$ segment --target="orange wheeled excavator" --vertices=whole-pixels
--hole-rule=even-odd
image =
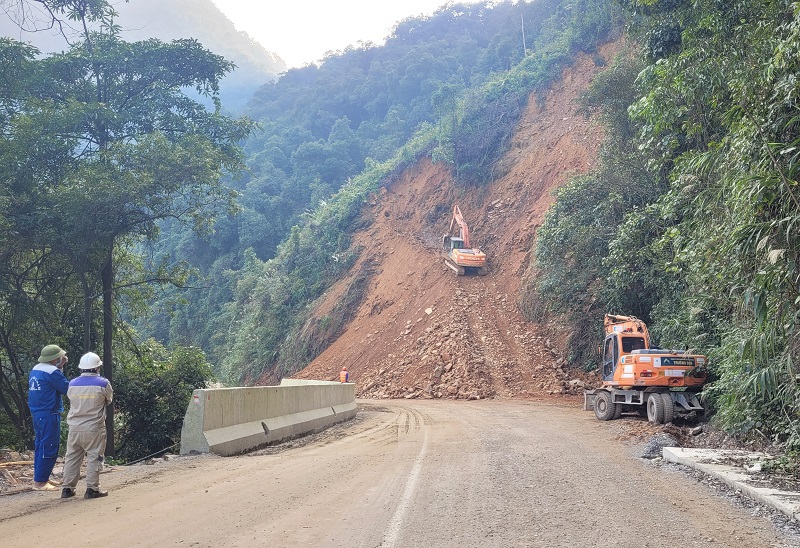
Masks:
[[[470,247],[469,230],[458,205],[455,205],[448,232],[443,236],[442,243],[444,251],[444,260],[446,265],[458,275],[463,275],[468,272],[482,273],[486,265],[486,255],[479,249]],[[457,237],[452,234],[456,223],[460,229]]]
[[[604,421],[619,418],[624,411],[636,411],[653,423],[670,423],[675,416],[701,415],[705,412],[696,395],[707,381],[707,356],[690,354],[686,352],[652,347],[648,330],[644,322],[636,317],[606,314],[604,318],[605,343],[599,349],[602,359],[601,369],[602,387],[585,391],[585,410],[594,410],[597,419]]]

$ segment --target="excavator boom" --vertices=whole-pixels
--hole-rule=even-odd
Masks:
[[[450,223],[449,234],[452,234],[453,230],[453,225],[457,223],[459,230],[459,237],[463,240],[465,249],[471,247],[469,241],[469,231],[468,226],[464,219],[459,207],[455,204],[453,215]]]

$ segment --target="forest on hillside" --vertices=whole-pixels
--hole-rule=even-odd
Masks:
[[[545,90],[573,58],[625,33],[628,47],[583,97],[584,109],[602,118],[607,136],[599,169],[564,186],[538,237],[531,277],[522,298],[539,314],[564,316],[574,332],[570,365],[588,369],[596,341],[590,337],[604,312],[630,313],[646,320],[663,346],[686,346],[710,356],[714,381],[706,397],[719,423],[735,434],[760,437],[800,450],[800,340],[800,268],[796,56],[800,15],[793,4],[775,0],[745,1],[732,6],[712,0],[556,0],[450,3],[430,16],[399,22],[384,46],[364,44],[331,55],[318,64],[291,70],[253,95],[244,118],[226,117],[220,107],[210,111],[182,92],[193,87],[219,107],[219,80],[233,67],[194,40],[124,42],[104,0],[47,0],[57,14],[84,17],[92,30],[65,54],[41,57],[29,47],[7,39],[1,40],[0,123],[2,258],[0,262],[0,439],[22,444],[31,438],[24,399],[26,374],[44,339],[74,348],[101,349],[120,386],[117,445],[128,459],[176,441],[175,420],[182,418],[181,397],[213,377],[228,384],[278,378],[308,364],[347,323],[346,309],[329,320],[324,337],[302,331],[312,303],[352,265],[360,250],[350,245],[360,207],[369,196],[423,156],[447,164],[461,186],[486,185],[528,100]],[[133,442],[149,420],[156,437]],[[345,299],[359,299],[358,286]]]
[[[592,328],[605,311],[633,314],[649,322],[657,339],[672,347],[694,349],[710,356],[712,382],[703,393],[717,423],[735,434],[783,445],[795,454],[800,448],[800,165],[800,125],[798,121],[800,12],[797,4],[781,1],[722,3],[713,0],[627,1],[621,2],[625,10],[625,27],[632,44],[629,51],[598,79],[584,99],[585,110],[601,115],[608,130],[600,169],[565,186],[539,235],[535,261],[541,275],[527,289],[556,313],[566,315],[576,334]],[[592,342],[573,335],[571,363],[587,368],[593,354]]]

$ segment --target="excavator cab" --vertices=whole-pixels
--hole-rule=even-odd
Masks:
[[[457,249],[463,249],[465,248],[464,241],[463,239],[456,237],[451,237],[449,238],[450,246],[450,250]]]
[[[640,350],[648,348],[644,338],[645,337],[637,336],[623,336],[622,341],[623,353],[631,353],[635,350]]]
[[[613,380],[615,367],[619,362],[620,355],[630,354],[637,350],[642,350],[647,348],[647,341],[641,332],[628,335],[626,331],[621,334],[614,332],[607,335],[602,353],[602,376],[603,380]]]

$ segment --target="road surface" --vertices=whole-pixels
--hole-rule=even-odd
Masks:
[[[59,499],[57,493],[31,492],[0,498],[0,545],[7,547],[44,546],[155,546],[435,548],[500,547],[798,547],[798,538],[785,535],[764,518],[753,516],[677,470],[661,469],[634,457],[632,448],[616,440],[613,427],[574,407],[529,401],[445,401],[389,400],[362,404],[355,420],[304,440],[242,456],[225,458],[210,455],[180,458],[150,466],[119,467],[101,477],[110,497],[95,500]]]

